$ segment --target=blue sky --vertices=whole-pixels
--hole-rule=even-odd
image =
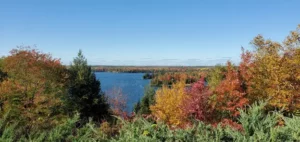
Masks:
[[[70,64],[72,60],[77,54],[78,50],[82,49],[90,64],[97,65],[214,65],[218,63],[223,63],[229,60],[238,63],[240,58],[241,46],[251,50],[249,43],[257,34],[261,34],[268,38],[283,42],[285,36],[300,23],[300,0],[200,0],[196,1],[184,0],[100,0],[91,1],[61,0],[18,0],[0,0],[0,55],[7,55],[10,50],[19,45],[35,45],[40,50],[47,53],[51,53],[55,58],[60,58],[64,64]]]

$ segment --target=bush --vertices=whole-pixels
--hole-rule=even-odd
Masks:
[[[265,109],[266,103],[259,102],[261,103],[255,103],[246,110],[240,110],[240,117],[236,123],[240,124],[242,126],[242,130],[238,130],[228,125],[221,124],[214,126],[198,121],[191,126],[185,129],[178,129],[171,128],[166,124],[161,122],[155,123],[150,122],[142,118],[138,117],[131,121],[126,121],[120,118],[119,119],[119,133],[115,133],[117,127],[112,127],[106,122],[99,127],[91,122],[83,125],[78,125],[79,116],[75,114],[75,117],[68,119],[63,123],[49,130],[35,130],[27,131],[15,123],[6,123],[9,122],[6,118],[0,120],[0,125],[1,129],[0,134],[0,141],[33,141],[37,142],[44,141],[48,142],[53,141],[122,141],[120,142],[131,141],[135,142],[142,141],[188,141],[243,141],[247,142],[258,141],[300,141],[300,117],[286,117],[281,114],[281,112],[266,112]],[[114,134],[109,136],[109,135],[112,131]]]

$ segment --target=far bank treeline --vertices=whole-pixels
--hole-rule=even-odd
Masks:
[[[158,73],[175,72],[182,72],[197,71],[201,70],[204,68],[212,68],[215,66],[92,66],[92,70],[96,72],[110,72],[129,73]]]
[[[23,48],[13,49],[9,55],[0,60],[0,141],[227,141],[250,141],[300,141],[300,37],[300,24],[297,29],[291,32],[282,43],[266,39],[260,35],[256,36],[251,42],[254,48],[250,51],[242,49],[241,60],[240,64],[234,65],[229,61],[226,66],[217,66],[205,73],[200,71],[196,74],[186,72],[199,77],[187,87],[187,81],[188,75],[179,75],[175,82],[163,83],[161,88],[156,90],[147,86],[144,97],[135,107],[134,113],[128,114],[117,108],[123,104],[120,100],[111,100],[102,92],[100,82],[96,80],[95,75],[80,50],[70,67],[63,66],[58,59],[52,58],[50,54],[46,54],[30,48]],[[177,76],[176,71],[171,78],[166,74],[167,81]]]
[[[188,85],[195,82],[201,78],[201,76],[204,76],[216,66],[143,66],[92,66],[92,70],[96,72],[106,72],[127,73],[144,73],[143,78],[144,79],[152,79],[151,82],[151,86],[160,87],[163,85],[171,85],[185,78]]]

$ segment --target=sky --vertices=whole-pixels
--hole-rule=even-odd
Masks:
[[[19,46],[31,46],[45,53],[51,53],[53,57],[58,58],[66,65],[70,64],[81,48],[90,65],[160,65],[199,66],[223,64],[228,60],[238,64],[240,60],[241,47],[251,50],[253,47],[249,43],[256,35],[261,34],[266,38],[282,42],[292,29],[293,31],[300,22],[300,0],[294,0],[192,0],[96,0],[92,1],[88,0],[81,1],[71,0],[0,0],[0,56],[8,56],[10,50]]]

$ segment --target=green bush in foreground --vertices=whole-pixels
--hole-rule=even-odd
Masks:
[[[192,127],[184,130],[180,129],[170,130],[167,125],[161,124],[152,124],[142,119],[140,119],[132,123],[124,122],[124,126],[122,130],[121,128],[120,135],[113,141],[247,141],[251,142],[256,141],[300,141],[300,117],[295,116],[292,118],[284,117],[278,112],[274,112],[266,114],[264,110],[265,103],[255,103],[246,111],[240,110],[241,115],[238,121],[242,125],[243,129],[242,131],[238,131],[230,127],[222,127],[219,124],[217,127],[213,127],[210,125],[206,125],[201,122],[198,122]],[[282,118],[285,125],[280,127],[279,123]]]
[[[107,135],[91,122],[81,126],[77,124],[79,117],[77,116],[50,130],[30,132],[28,133],[16,124],[8,124],[5,119],[0,120],[0,125],[1,129],[0,134],[0,141],[10,142],[11,141],[32,141],[36,142],[43,141],[96,141],[119,141],[124,142],[128,141],[135,142],[145,141],[150,142],[164,141],[168,142],[175,141],[181,142],[186,141],[239,141],[247,142],[270,141],[300,141],[300,117],[295,116],[291,118],[285,117],[279,112],[266,113],[264,110],[265,103],[256,103],[249,107],[247,111],[240,110],[241,115],[238,119],[238,122],[242,125],[243,130],[239,131],[228,126],[221,125],[215,126],[208,125],[201,122],[195,122],[194,125],[186,129],[173,129],[164,124],[154,124],[142,118],[138,118],[131,122],[120,119],[122,126],[119,130],[119,134],[112,136]],[[279,124],[280,120],[282,120],[283,124]]]

